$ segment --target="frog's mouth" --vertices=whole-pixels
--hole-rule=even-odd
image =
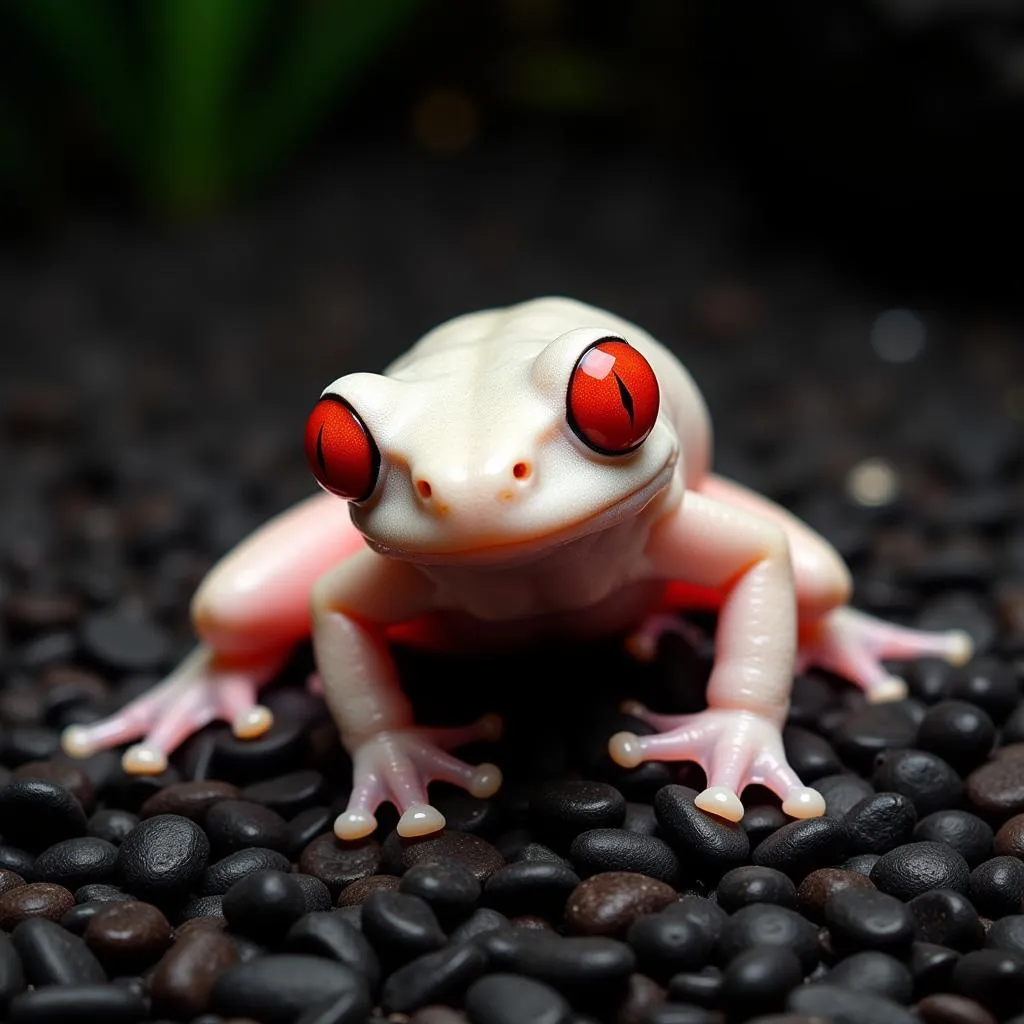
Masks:
[[[376,553],[399,560],[428,565],[493,566],[512,566],[536,560],[550,554],[552,550],[609,528],[639,514],[671,481],[676,462],[675,452],[657,475],[647,483],[586,517],[559,529],[497,542],[482,541],[464,546],[425,551],[404,548],[380,542],[364,534],[367,545]]]

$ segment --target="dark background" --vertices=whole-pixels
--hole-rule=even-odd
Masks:
[[[155,0],[151,2],[9,0],[0,7],[0,319],[5,587],[60,591],[69,578],[91,604],[144,607],[188,639],[183,604],[204,567],[263,518],[311,489],[299,442],[306,411],[325,383],[352,369],[378,369],[441,319],[475,308],[564,292],[637,320],[677,351],[706,391],[717,423],[720,467],[793,506],[837,541],[859,570],[860,602],[898,617],[925,614],[913,588],[955,585],[959,625],[965,603],[1021,618],[1021,422],[1024,418],[1024,352],[1019,325],[1024,21],[1020,3],[974,0],[856,0],[794,3],[415,0]],[[878,509],[857,495],[852,472],[877,458],[894,489]]]

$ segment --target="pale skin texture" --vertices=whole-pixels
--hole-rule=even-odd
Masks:
[[[430,616],[438,643],[516,645],[553,633],[581,637],[621,632],[637,657],[652,657],[660,634],[686,626],[660,605],[668,584],[686,583],[720,611],[715,656],[704,713],[667,717],[633,704],[627,708],[658,731],[645,737],[621,732],[609,741],[610,756],[626,768],[650,759],[700,762],[709,779],[697,805],[733,821],[743,817],[742,789],[757,782],[778,793],[786,813],[803,819],[824,813],[822,796],[800,782],[786,760],[781,739],[795,670],[817,664],[849,679],[874,700],[900,699],[907,691],[881,660],[935,656],[959,663],[971,656],[971,642],[961,630],[932,635],[887,624],[850,609],[851,577],[827,541],[775,504],[711,472],[711,432],[704,400],[681,364],[642,329],[600,309],[553,297],[457,318],[431,332],[382,375],[348,374],[325,389],[355,407],[381,450],[381,474],[369,499],[349,506],[331,494],[316,495],[268,523],[216,565],[194,596],[192,614],[201,645],[170,678],[108,720],[66,730],[63,747],[77,756],[133,740],[123,760],[128,772],[159,772],[186,736],[216,718],[229,721],[238,736],[259,736],[273,721],[258,701],[258,688],[273,677],[295,644],[311,634],[323,692],[354,764],[354,788],[348,808],[334,824],[338,838],[357,839],[374,831],[378,805],[391,800],[401,812],[399,833],[414,837],[444,827],[443,816],[428,803],[427,782],[443,779],[485,798],[498,790],[502,776],[495,765],[469,766],[447,752],[464,743],[501,734],[495,715],[460,729],[427,729],[416,725],[389,652],[389,636],[405,624]],[[657,422],[642,446],[626,456],[592,452],[566,424],[566,393],[573,366],[589,345],[606,337],[622,338],[644,355],[657,376],[661,402]]]

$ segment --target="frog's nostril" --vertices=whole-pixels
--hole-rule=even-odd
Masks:
[[[527,462],[523,461],[519,461],[514,464],[512,471],[514,477],[518,480],[526,480],[532,475],[532,466]]]
[[[432,496],[432,488],[429,482],[425,479],[421,479],[416,482],[416,489],[421,498],[428,499]]]

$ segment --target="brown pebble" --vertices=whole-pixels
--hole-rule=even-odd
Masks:
[[[390,875],[371,875],[354,882],[344,888],[337,899],[337,907],[362,905],[373,892],[386,891],[397,889],[401,881],[398,877]]]
[[[677,894],[671,886],[645,875],[631,872],[606,872],[591,876],[576,887],[570,895],[566,905],[566,923],[570,932],[579,935],[602,936],[617,936],[625,932],[637,917],[659,911],[677,899]]]
[[[996,1024],[996,1020],[989,1011],[973,1000],[959,995],[943,993],[926,996],[915,1007],[917,1014],[925,1024]]]
[[[447,1006],[439,1005],[430,1005],[417,1010],[410,1019],[411,1024],[468,1024],[468,1019],[464,1013]]]
[[[106,699],[109,695],[109,686],[103,678],[94,672],[76,666],[62,665],[54,665],[43,670],[39,678],[39,683],[44,691],[50,692],[66,688],[72,688],[85,699],[98,702]]]
[[[650,1013],[665,1001],[666,993],[663,988],[650,978],[642,974],[634,973],[628,979],[627,988],[612,1017],[614,1024],[643,1024]]]
[[[15,872],[7,869],[0,869],[0,896],[15,888],[26,885],[25,880]]]
[[[176,942],[164,955],[155,967],[150,980],[150,993],[156,1015],[165,1015],[187,1019],[197,1016],[205,1010],[213,985],[221,973],[239,960],[235,944],[228,934],[207,928],[195,928]]]
[[[980,815],[990,820],[1001,821],[1024,811],[1024,756],[1004,753],[1010,748],[1004,748],[1004,752],[999,757],[989,761],[973,771],[966,777],[964,792],[970,807]]]
[[[216,916],[199,916],[184,921],[174,928],[171,941],[177,942],[185,938],[193,931],[202,930],[224,931],[228,925],[225,918]]]
[[[62,886],[51,883],[29,883],[10,890],[0,896],[0,928],[9,931],[22,921],[34,917],[43,917],[58,923],[62,916],[75,905],[73,894]]]
[[[494,846],[477,835],[448,829],[442,832],[415,839],[402,840],[395,831],[389,835],[382,849],[382,861],[386,871],[396,874],[402,874],[414,865],[431,861],[455,861],[468,870],[482,883],[504,865],[504,859]]]
[[[85,929],[84,940],[111,974],[133,974],[147,967],[161,957],[171,943],[172,931],[167,918],[156,906],[139,901],[126,901],[113,903],[97,912]]]
[[[72,763],[63,761],[42,760],[29,762],[19,766],[13,773],[14,778],[22,780],[40,780],[55,784],[66,790],[77,798],[86,814],[90,814],[96,803],[94,787],[91,781],[81,768]]]
[[[169,785],[152,794],[141,806],[139,816],[143,819],[162,814],[174,814],[183,816],[202,825],[209,809],[218,802],[241,797],[240,790],[230,783],[218,780],[196,780]]]
[[[308,844],[302,852],[299,861],[299,872],[317,877],[327,885],[333,898],[337,898],[343,889],[357,880],[378,874],[381,856],[380,844],[371,839],[349,842],[338,840],[331,832],[318,837]]]
[[[552,924],[544,918],[533,915],[523,915],[510,919],[510,923],[513,927],[536,931],[554,931]]]
[[[825,904],[831,896],[838,892],[851,888],[874,889],[874,885],[868,877],[857,872],[839,868],[820,868],[806,876],[798,888],[796,894],[798,909],[808,918],[819,923],[823,921]]]
[[[999,856],[1004,855],[1024,858],[1024,814],[1018,814],[1008,820],[999,828],[994,837],[993,845],[994,855]]]
[[[72,594],[35,593],[30,591],[20,591],[10,594],[4,606],[5,616],[13,631],[25,633],[41,630],[65,628],[74,624],[82,613],[82,602]]]

